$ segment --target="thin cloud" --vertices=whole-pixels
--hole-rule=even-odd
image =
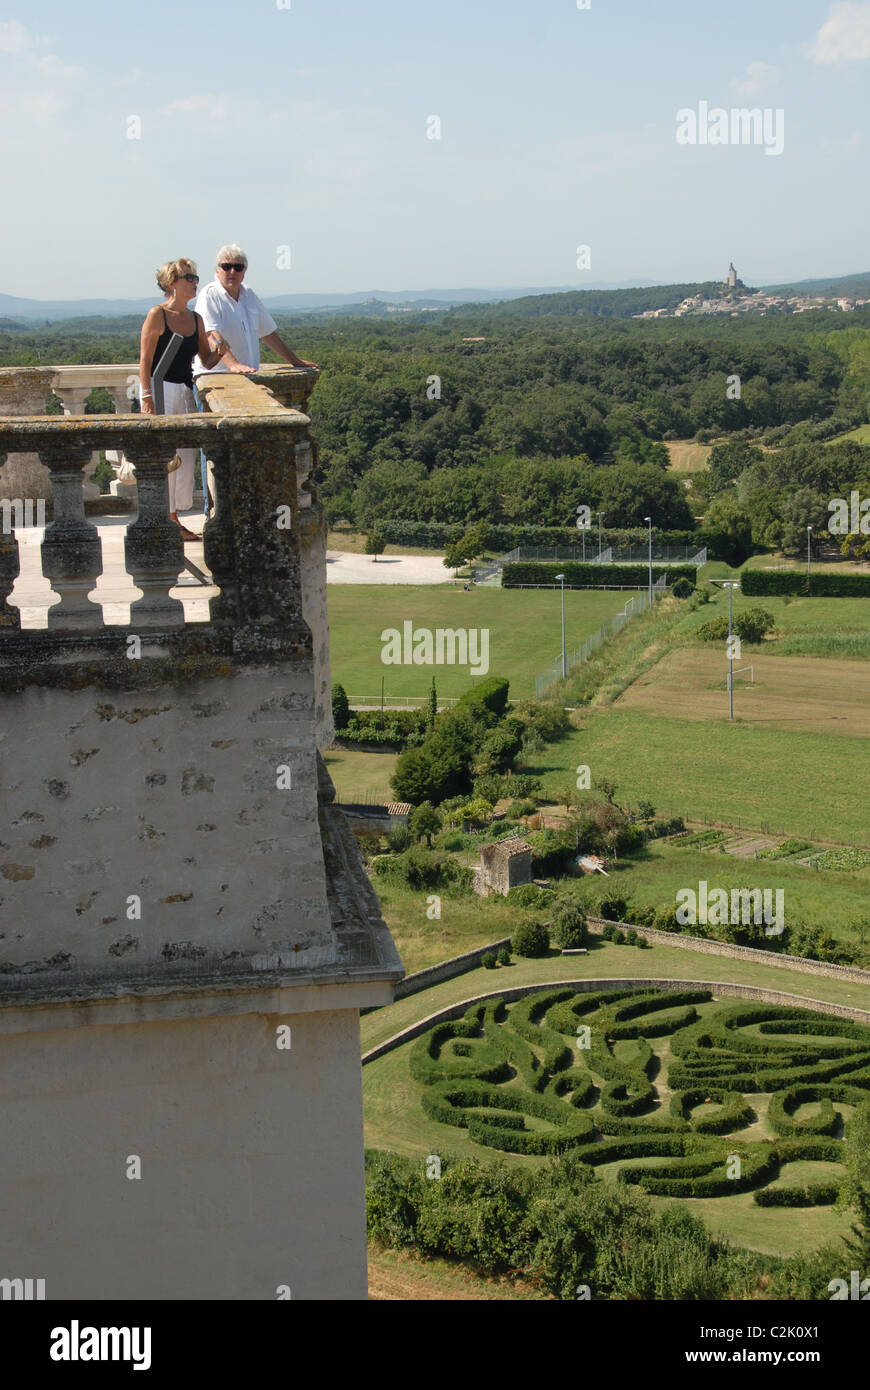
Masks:
[[[865,0],[842,0],[834,5],[829,16],[820,29],[813,43],[808,46],[807,52],[810,59],[819,64],[832,64],[870,59],[870,4]]]
[[[752,62],[747,67],[744,77],[732,81],[731,87],[736,99],[741,100],[747,100],[775,85],[779,81],[780,72],[777,67],[761,62]]]
[[[56,54],[47,54],[38,64],[39,70],[43,75],[49,78],[66,79],[85,77],[86,73],[84,68],[78,65],[66,65]]]
[[[13,20],[0,23],[0,52],[11,53],[17,53],[34,46],[37,41],[19,21]]]

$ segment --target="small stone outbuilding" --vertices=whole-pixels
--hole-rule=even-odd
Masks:
[[[493,893],[507,894],[511,888],[531,882],[531,849],[527,841],[520,837],[513,837],[482,846],[480,850],[481,865],[474,869],[474,891],[483,897]]]

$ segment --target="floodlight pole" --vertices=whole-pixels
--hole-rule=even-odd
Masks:
[[[652,526],[651,517],[644,518],[648,525],[648,560],[649,572],[648,599],[651,607],[653,600],[652,558]]]
[[[561,622],[562,644],[561,658],[562,670],[562,678],[565,679],[567,674],[566,657],[566,641],[565,618],[564,589],[564,584],[565,576],[563,572],[555,577],[561,581]]]
[[[601,561],[602,549],[602,512],[598,511],[597,515],[598,515],[599,542],[598,557],[599,562]]]

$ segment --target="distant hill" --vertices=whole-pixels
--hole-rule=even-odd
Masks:
[[[812,295],[817,294],[862,298],[870,297],[870,271],[840,277],[811,279],[785,284],[763,286],[766,292],[781,294],[787,292]]]
[[[390,313],[388,305],[402,305],[418,310],[430,308],[445,309],[468,303],[492,303],[538,295],[569,291],[571,286],[557,287],[509,287],[396,291],[376,290],[363,292],[305,293],[274,296],[262,295],[264,301],[271,311],[305,313],[334,313],[375,315]],[[134,315],[141,319],[147,310],[157,300],[158,292],[155,288],[154,296],[142,299],[45,301],[0,294],[0,316],[13,321],[46,322],[70,319],[112,318]],[[602,282],[589,288],[600,290],[619,289],[638,283],[626,280],[616,285]],[[256,276],[251,277],[256,290]]]
[[[711,298],[721,291],[722,281],[668,285],[658,285],[612,290],[587,290],[542,294],[495,305],[461,306],[451,311],[451,318],[463,319],[469,316],[472,309],[488,318],[515,317],[539,318],[544,316],[565,317],[584,316],[626,318],[656,308],[674,309],[684,298],[700,293]]]

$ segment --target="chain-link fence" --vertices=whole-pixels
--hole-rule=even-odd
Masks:
[[[605,642],[619,633],[629,620],[646,609],[650,602],[648,592],[641,592],[628,600],[622,612],[610,618],[580,646],[566,653],[565,666],[566,671],[585,660]],[[551,667],[535,678],[536,698],[540,699],[547,689],[563,676],[561,653]],[[653,597],[662,596],[667,590],[666,576],[662,575],[653,586]]]

